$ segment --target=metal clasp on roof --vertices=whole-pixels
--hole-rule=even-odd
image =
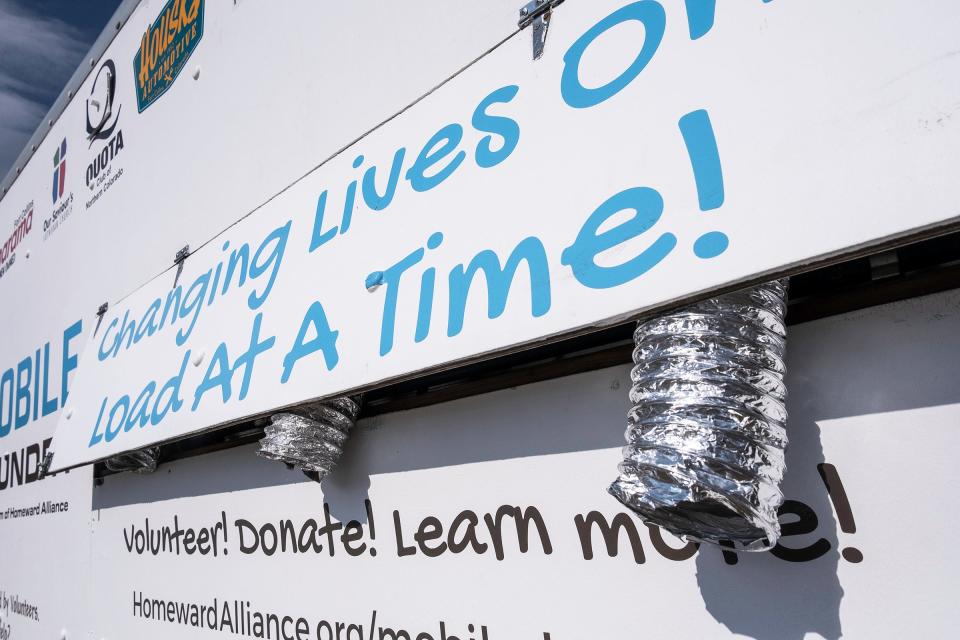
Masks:
[[[174,259],[174,263],[177,267],[177,271],[175,277],[173,287],[175,288],[177,284],[183,268],[183,264],[190,255],[189,245],[186,245],[178,250]]]
[[[520,9],[519,13],[520,17],[518,25],[521,30],[533,24],[533,59],[536,60],[542,57],[544,49],[553,8],[561,4],[565,0],[533,0]]]

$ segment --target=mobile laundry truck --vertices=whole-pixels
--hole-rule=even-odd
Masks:
[[[955,1],[611,0],[443,2],[139,0],[124,3],[6,178],[0,203],[0,639],[266,638],[330,640],[585,640],[599,638],[954,637],[959,561],[953,546],[960,424],[960,180],[960,64]],[[618,477],[631,398],[635,325],[780,278],[789,281],[786,350],[786,471],[768,502],[780,533],[760,552],[677,537],[606,492]],[[290,452],[323,457],[325,467],[291,463]]]

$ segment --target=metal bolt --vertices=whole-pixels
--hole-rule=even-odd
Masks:
[[[521,16],[525,16],[528,15],[528,9],[525,7],[520,10],[520,12]]]

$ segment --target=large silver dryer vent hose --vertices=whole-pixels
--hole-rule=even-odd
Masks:
[[[265,427],[258,455],[316,474],[318,480],[329,474],[342,456],[344,446],[360,412],[360,398],[339,397],[303,405],[271,416],[271,424]]]
[[[713,298],[639,324],[635,329],[630,412],[619,478],[610,485],[609,492],[645,520],[682,537],[750,551],[766,550],[775,545],[780,534],[777,512],[784,499],[779,485],[785,472],[784,454],[787,443],[784,375],[786,287],[785,279]]]

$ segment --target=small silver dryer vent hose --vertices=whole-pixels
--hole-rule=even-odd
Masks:
[[[271,424],[264,428],[265,435],[260,441],[259,456],[279,461],[307,472],[315,472],[320,480],[330,473],[341,457],[350,429],[354,426],[360,411],[360,398],[338,397],[292,408],[286,412],[271,415]]]
[[[159,447],[149,447],[142,449],[129,452],[115,456],[106,460],[104,464],[109,471],[118,473],[123,472],[131,472],[144,474],[154,472],[157,468],[159,456]]]
[[[686,539],[720,544],[740,550],[759,551],[774,547],[780,534],[777,511],[783,500],[780,484],[785,470],[784,454],[787,443],[784,375],[786,280],[766,283],[749,289],[710,299],[641,323],[635,329],[630,412],[619,478],[610,485],[609,492],[643,519]]]

